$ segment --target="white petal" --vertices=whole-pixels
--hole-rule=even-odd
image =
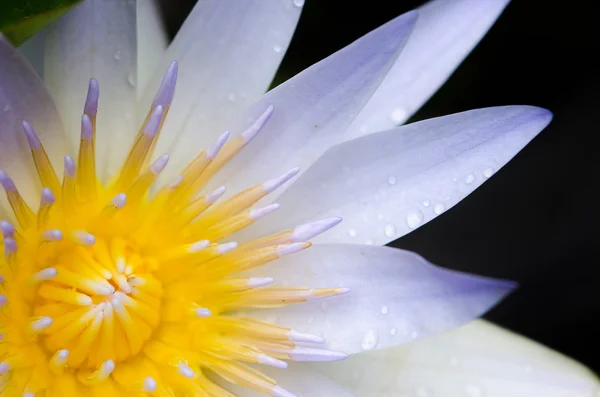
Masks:
[[[143,93],[143,89],[148,84],[160,61],[163,57],[168,45],[168,36],[162,18],[159,0],[141,0],[137,2],[137,41],[137,86],[141,88],[137,90],[138,99]]]
[[[355,242],[382,245],[394,240],[429,221],[456,204],[497,171],[550,122],[551,114],[547,110],[525,106],[509,106],[475,110],[427,120],[359,138],[342,144],[329,150],[277,200],[286,211],[270,215],[246,234],[271,232],[318,219],[335,216],[345,218],[341,225],[316,238],[315,242]]]
[[[433,0],[419,8],[419,18],[407,44],[401,55],[388,75],[373,97],[359,115],[348,132],[349,136],[355,137],[370,133],[388,129],[403,123],[427,101],[447,79],[485,34],[510,0]]]
[[[185,163],[211,142],[221,132],[221,127],[234,115],[260,97],[268,88],[288,46],[296,26],[301,10],[290,1],[236,0],[204,0],[197,3],[162,59],[139,104],[139,117],[143,120],[168,65],[174,60],[179,61],[179,72],[178,85],[173,105],[163,128],[162,139],[158,142],[157,153],[170,152],[175,161]]]
[[[276,283],[294,286],[309,286],[313,288],[335,287],[350,288],[349,293],[321,300],[313,300],[275,310],[257,311],[252,314],[269,318],[276,315],[278,324],[303,332],[320,335],[326,339],[329,349],[349,354],[406,343],[452,329],[481,315],[513,289],[514,283],[465,274],[436,267],[412,252],[392,248],[345,244],[341,245],[316,245],[305,251],[283,258],[260,270],[260,275],[267,275],[274,278]]]
[[[0,35],[0,168],[4,169],[15,182],[20,192],[30,204],[38,204],[40,188],[31,153],[21,125],[21,120],[27,120],[35,130],[57,170],[61,169],[62,158],[68,147],[58,113],[41,80],[20,54]],[[0,202],[4,203],[4,192],[0,190]]]
[[[600,384],[597,377],[581,364],[541,345],[482,320],[477,320],[451,332],[412,344],[353,356],[342,362],[331,363],[326,366],[319,366],[318,370],[353,391],[357,397],[388,396],[497,397],[597,397],[600,392]]]
[[[114,172],[119,168],[137,131],[135,127],[136,71],[136,3],[120,0],[86,0],[46,28],[46,49],[44,71],[44,79],[65,124],[67,134],[74,146],[78,147],[80,132],[80,125],[89,79],[95,76],[100,86],[100,98],[97,125],[96,149],[99,173],[105,178],[107,172]]]
[[[250,119],[256,119],[270,104],[274,105],[273,115],[258,136],[217,175],[214,182],[227,185],[228,191],[235,192],[250,185],[262,182],[295,167],[306,168],[329,147],[344,140],[344,132],[351,123],[353,118],[369,99],[397,57],[410,33],[417,16],[413,11],[393,20],[311,67],[269,92],[253,106],[241,123],[245,127]],[[241,128],[233,125],[230,130],[237,133]]]

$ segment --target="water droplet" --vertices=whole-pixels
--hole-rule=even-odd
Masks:
[[[131,87],[136,87],[136,74],[134,71],[130,71],[127,75],[127,81]]]
[[[390,116],[389,116],[392,122],[396,124],[400,124],[404,122],[406,119],[408,114],[406,110],[403,108],[398,107],[400,108],[395,108],[391,110]]]
[[[114,59],[118,61],[119,60],[122,58],[122,54],[121,51],[117,50],[114,54]]]
[[[395,185],[397,182],[397,180],[394,176],[390,176],[388,179],[388,183],[391,185]]]
[[[418,332],[416,331],[412,331],[411,336],[411,338],[416,339],[418,336]]]
[[[328,303],[326,302],[322,302],[321,305],[320,304],[322,310],[325,311],[326,311],[327,307],[328,307]]]
[[[362,134],[366,134],[368,131],[368,126],[364,124],[360,126],[359,131]]]
[[[533,367],[530,365],[526,365],[524,368],[525,372],[529,373],[533,372]]]
[[[124,119],[127,121],[131,121],[133,118],[132,114],[130,112],[126,112],[124,115]]]
[[[457,367],[459,365],[459,361],[458,358],[454,357],[450,359],[450,365],[453,367]]]
[[[10,105],[8,104],[6,104],[3,109],[4,112],[6,112],[10,109]]]
[[[315,320],[314,316],[310,316],[312,317],[309,317],[308,322],[309,324],[313,324]]]
[[[390,335],[392,335],[392,336],[396,335],[397,331],[397,329],[396,328],[392,328],[390,331]]]
[[[366,240],[365,243],[367,245],[374,245],[374,240],[368,239],[370,240]]]
[[[481,397],[485,396],[483,391],[480,387],[473,385],[467,385],[465,388],[465,393],[470,397]]]
[[[293,5],[298,8],[300,8],[304,6],[305,2],[305,0],[293,0]]]
[[[281,53],[282,51],[282,47],[278,45],[276,45],[273,47],[273,51],[277,53]]]
[[[423,206],[428,207],[429,207],[430,203],[430,202],[429,200],[425,200],[424,202],[423,200]]]
[[[419,397],[433,397],[433,393],[430,389],[422,387],[416,390],[416,396]]]
[[[381,308],[381,313],[384,315],[388,314],[389,310],[388,306],[387,305],[383,305]]]
[[[236,95],[234,93],[230,93],[227,95],[227,99],[232,102],[234,102],[236,99]]]
[[[470,174],[466,177],[465,182],[467,184],[472,184],[475,180],[475,175],[471,174]]]
[[[356,229],[351,229],[348,231],[348,235],[351,237],[356,237],[358,235],[358,231],[357,233]]]
[[[408,214],[406,220],[408,226],[413,229],[421,225],[424,219],[423,215],[420,211],[416,210],[415,211]]]
[[[386,236],[391,238],[395,236],[396,234],[396,227],[392,224],[387,224],[384,229],[384,233]]]
[[[483,175],[486,179],[487,178],[491,177],[494,172],[493,168],[488,168],[483,171]]]
[[[278,319],[277,318],[275,315],[269,315],[269,317],[268,315],[266,319],[267,321],[268,322],[274,324],[276,323]]]
[[[440,214],[446,210],[446,206],[443,204],[436,204],[434,208],[434,212],[439,215]]]
[[[364,335],[361,341],[361,346],[364,351],[372,350],[373,349],[377,346],[378,342],[378,335],[376,331],[374,330],[370,330]]]

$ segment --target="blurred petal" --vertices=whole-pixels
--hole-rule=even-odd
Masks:
[[[304,332],[321,335],[327,340],[329,348],[350,354],[362,351],[402,344],[450,330],[481,315],[515,288],[512,282],[491,279],[436,267],[412,252],[391,248],[360,245],[327,245],[314,246],[303,252],[280,259],[274,264],[260,270],[260,274],[268,275],[284,285],[307,285],[313,288],[338,287],[350,288],[350,292],[344,295],[320,300],[314,300],[276,310],[258,311],[252,314],[269,318],[275,315],[279,324]]]
[[[510,0],[434,0],[419,8],[419,18],[405,48],[392,69],[374,95],[350,128],[348,135],[354,137],[391,128],[403,123],[427,101],[447,79],[485,34]]]
[[[597,397],[600,390],[599,380],[587,368],[571,359],[534,342],[482,320],[476,320],[449,333],[408,345],[356,355],[344,361],[312,368],[338,382],[355,393],[356,397],[389,396],[497,397]]]
[[[205,0],[198,2],[163,57],[140,102],[138,119],[144,118],[168,65],[174,60],[179,61],[179,73],[177,91],[169,116],[163,128],[163,139],[159,141],[157,153],[168,151],[173,154],[173,160],[181,158],[182,152],[170,149],[176,145],[187,154],[189,149],[194,156],[217,136],[225,122],[242,109],[254,102],[267,90],[283,57],[291,39],[301,12],[301,7],[294,6],[293,1],[236,0]],[[179,160],[185,163],[190,157]]]
[[[138,99],[142,95],[143,89],[149,82],[165,52],[168,45],[168,36],[162,18],[159,0],[143,0],[137,2],[137,73],[137,93]]]
[[[256,235],[331,216],[340,216],[344,218],[342,225],[315,239],[316,242],[355,242],[382,245],[392,241],[431,220],[463,199],[506,163],[550,122],[552,115],[547,110],[526,106],[508,106],[474,110],[427,120],[359,138],[342,144],[329,150],[277,200],[282,207],[290,210],[272,214],[246,233]]]
[[[96,148],[99,174],[104,178],[107,172],[117,170],[129,147],[137,131],[135,127],[136,71],[136,3],[120,0],[86,0],[52,24],[46,29],[46,49],[44,71],[44,80],[56,104],[65,125],[67,136],[77,146],[79,141],[81,117],[89,79],[95,76],[100,86],[100,101],[98,115]]]
[[[43,75],[44,54],[45,36],[45,30],[43,29],[37,33],[18,47],[18,51],[26,58],[29,63],[40,77],[44,76]]]
[[[30,150],[21,125],[21,120],[27,120],[35,130],[56,169],[61,170],[62,158],[68,147],[59,116],[53,103],[41,80],[24,58],[0,34],[0,168],[6,171],[15,182],[21,193],[30,204],[38,203],[40,188]],[[0,203],[5,203],[3,190],[0,194]]]
[[[307,168],[314,161],[329,147],[344,140],[344,132],[351,123],[353,118],[369,99],[399,54],[414,25],[417,16],[415,12],[410,12],[395,19],[368,34],[350,45],[304,71],[266,94],[241,121],[245,128],[248,120],[255,119],[271,104],[275,105],[273,115],[264,128],[253,141],[218,174],[213,183],[227,185],[229,191],[233,192],[256,183],[260,183],[295,167]],[[232,131],[240,131],[234,125]]]

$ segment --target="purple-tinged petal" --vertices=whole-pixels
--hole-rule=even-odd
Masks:
[[[158,142],[157,153],[170,152],[177,161],[184,153],[194,156],[221,133],[225,123],[259,98],[268,88],[283,57],[291,39],[302,9],[289,0],[280,1],[248,0],[204,0],[197,3],[164,55],[149,83],[145,88],[138,107],[138,119],[143,120],[166,69],[174,59],[180,63],[179,80],[175,100],[163,128],[162,139]],[[181,162],[188,162],[191,157],[185,157]]]
[[[451,332],[411,344],[367,353],[351,357],[345,361],[333,363],[318,368],[319,376],[325,376],[352,391],[357,397],[388,396],[499,397],[597,397],[600,390],[600,382],[592,372],[579,363],[535,342],[482,320],[476,320]],[[317,369],[304,367],[305,371]]]
[[[258,235],[322,218],[340,216],[345,220],[340,226],[316,238],[314,242],[351,242],[384,245],[419,227],[455,205],[473,191],[503,166],[549,123],[552,116],[547,110],[526,106],[509,106],[474,110],[422,121],[349,141],[331,149],[323,156],[277,199],[285,210],[285,216],[274,214],[246,232],[245,236]]]
[[[141,88],[137,90],[137,97],[140,98],[143,93],[143,89],[149,82],[163,57],[168,45],[169,38],[162,18],[160,6],[160,0],[144,0],[136,2],[137,12],[137,85]]]
[[[100,88],[99,108],[97,122],[96,148],[97,170],[102,178],[119,169],[138,130],[136,120],[135,108],[137,79],[136,74],[137,53],[136,30],[136,3],[120,0],[86,0],[46,27],[45,48],[44,80],[55,102],[64,123],[67,135],[75,148],[79,145],[81,116],[90,78],[96,78]]]
[[[318,300],[313,300],[277,310],[257,311],[251,314],[269,318],[276,315],[278,324],[303,332],[320,335],[325,338],[330,349],[350,354],[402,344],[450,330],[480,316],[514,289],[514,283],[461,273],[436,267],[412,252],[392,248],[344,244],[316,245],[305,251],[282,258],[275,263],[260,270],[259,274],[272,277],[280,284],[295,285],[309,285],[314,288],[333,287],[350,288],[346,295]]]
[[[25,132],[23,130],[22,121],[26,120],[36,132],[48,155],[53,164],[59,168],[64,154],[68,147],[61,122],[55,107],[41,80],[20,53],[15,49],[0,34],[0,169],[6,171],[15,182],[20,192],[31,205],[39,201],[40,186]],[[1,200],[4,204],[4,193],[0,193]]]
[[[506,6],[510,0],[433,0],[418,9],[419,18],[404,50],[381,85],[349,129],[347,136],[354,137],[389,129],[403,123],[426,102],[449,77],[485,34]]]
[[[239,155],[235,157],[215,179],[215,183],[226,184],[231,192],[259,183],[289,169],[299,166],[303,171],[329,147],[344,140],[344,132],[355,116],[369,99],[401,51],[414,25],[417,16],[416,12],[409,12],[389,22],[322,61],[316,64],[269,92],[250,109],[237,125],[233,125],[230,130],[236,132],[247,126],[250,120],[254,120],[273,103],[274,109],[271,117],[262,130]]]

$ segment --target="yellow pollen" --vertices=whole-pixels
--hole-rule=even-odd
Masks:
[[[1,169],[0,178],[14,217],[0,222],[4,242],[0,250],[0,396],[14,397],[141,396],[150,394],[162,397],[204,396],[213,397],[232,396],[225,383],[234,383],[269,396],[294,396],[249,363],[287,369],[287,361],[330,361],[346,357],[318,346],[325,341],[320,337],[247,317],[248,310],[273,308],[343,294],[344,288],[319,289],[278,286],[273,277],[254,277],[247,273],[269,262],[310,247],[309,239],[336,225],[340,220],[330,218],[239,244],[227,238],[279,208],[278,204],[254,207],[260,200],[295,176],[298,168],[220,201],[226,187],[203,191],[211,177],[261,130],[273,111],[272,105],[244,132],[231,140],[228,131],[190,162],[169,186],[152,189],[169,158],[164,154],[151,161],[159,134],[169,110],[177,73],[177,63],[171,64],[153,104],[119,173],[106,182],[97,179],[95,153],[96,119],[99,92],[97,82],[92,78],[81,122],[81,138],[77,156],[65,156],[62,178],[57,174],[33,128],[24,120],[23,127],[43,189],[37,209],[32,209],[18,191],[17,184]],[[224,382],[215,382],[214,375]]]

